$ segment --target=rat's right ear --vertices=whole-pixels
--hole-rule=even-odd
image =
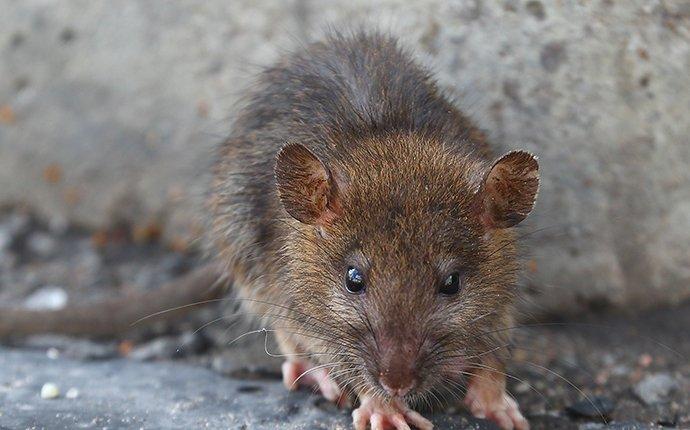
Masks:
[[[479,190],[476,195],[475,205],[482,224],[489,229],[511,227],[524,220],[534,207],[539,185],[539,165],[535,156],[525,151],[512,151],[496,160],[484,178]]]
[[[292,217],[303,223],[315,225],[326,225],[341,213],[337,183],[334,177],[328,169],[311,151],[301,144],[290,143],[283,147],[278,154],[276,159],[275,174],[279,197],[284,208]]]

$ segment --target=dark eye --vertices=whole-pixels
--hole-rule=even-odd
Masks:
[[[439,290],[441,294],[446,295],[453,295],[457,294],[460,290],[461,286],[461,278],[460,273],[456,272],[449,275],[444,281]]]
[[[364,277],[362,273],[359,269],[352,267],[348,267],[346,274],[345,285],[348,292],[355,294],[359,294],[363,292],[365,288]]]

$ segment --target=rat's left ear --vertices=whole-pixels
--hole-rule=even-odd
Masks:
[[[539,185],[539,167],[536,157],[525,151],[512,151],[496,160],[485,177],[476,195],[475,206],[482,223],[487,228],[506,228],[514,226],[526,218],[534,207]]]

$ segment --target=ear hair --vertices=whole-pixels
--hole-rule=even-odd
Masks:
[[[476,206],[480,219],[486,228],[506,228],[514,226],[526,218],[534,206],[539,186],[539,165],[536,157],[525,151],[511,151],[496,160],[487,173],[475,197]]]
[[[342,213],[338,193],[339,191],[334,177],[325,165],[311,151],[301,144],[291,143],[284,146],[278,153],[274,171],[279,197],[284,208],[292,217],[303,223],[317,225],[326,225]]]

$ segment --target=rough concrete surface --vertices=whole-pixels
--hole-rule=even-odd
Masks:
[[[104,229],[123,222],[136,224],[160,223],[168,240],[195,237],[202,212],[200,199],[213,146],[228,132],[235,103],[253,73],[302,40],[316,39],[324,27],[366,24],[396,33],[437,71],[441,84],[457,95],[461,105],[491,134],[499,149],[527,148],[540,156],[543,180],[537,210],[524,229],[532,245],[528,268],[526,309],[535,312],[575,312],[583,308],[612,306],[623,308],[676,303],[690,296],[690,169],[690,77],[690,3],[684,0],[576,1],[555,2],[534,0],[394,1],[238,1],[217,0],[200,2],[0,0],[0,204],[27,203],[46,217]]]

